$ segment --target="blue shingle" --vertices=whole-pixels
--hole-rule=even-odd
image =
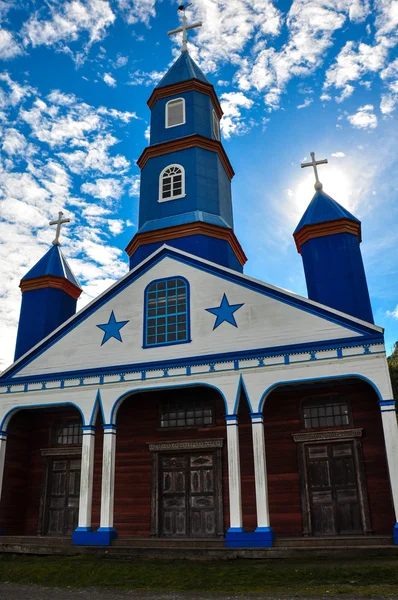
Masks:
[[[206,77],[198,66],[190,56],[188,52],[182,52],[180,56],[159,83],[156,88],[156,89],[188,80],[192,79],[196,79],[205,83],[210,84]]]
[[[345,218],[359,223],[359,220],[322,190],[317,190],[294,232],[296,233],[305,226],[317,223],[326,222]]]
[[[22,279],[23,280],[32,279],[38,277],[50,275],[67,278],[66,279],[76,286],[80,288],[80,284],[75,277],[59,246],[53,245],[48,251],[30,270]]]

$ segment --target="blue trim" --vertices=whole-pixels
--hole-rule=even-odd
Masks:
[[[396,545],[398,545],[398,523],[396,523],[393,529],[393,533],[394,543]]]
[[[395,400],[380,400],[379,402],[380,406],[395,406]]]
[[[143,348],[152,348],[160,346],[167,346],[187,343],[191,343],[190,318],[190,285],[188,280],[182,276],[177,276],[173,277],[161,278],[152,281],[147,285],[144,291],[143,331]],[[166,304],[166,311],[165,315],[160,315],[156,314],[153,318],[157,320],[164,317],[166,322],[166,331],[165,336],[167,336],[168,317],[175,316],[176,318],[176,339],[178,334],[177,318],[179,314],[185,314],[186,318],[185,322],[186,328],[186,336],[184,340],[167,341],[163,342],[157,342],[153,344],[147,344],[147,322],[149,317],[148,312],[148,293],[150,292],[150,288],[156,284],[172,280],[181,280],[185,283],[186,299],[186,310],[182,313],[177,312],[170,315],[167,314],[167,301]],[[166,285],[166,299],[167,297],[167,283]]]
[[[113,539],[117,539],[117,531],[113,528],[100,528],[95,532],[90,528],[83,528],[79,527],[72,534],[72,545],[97,546],[107,546],[111,545]]]
[[[94,426],[90,425],[86,426],[82,426],[82,431],[88,431],[95,432],[96,430],[96,428]]]
[[[265,547],[272,547],[275,536],[273,530],[269,527],[262,527],[257,529],[253,532],[235,531],[235,528],[232,528],[226,532],[225,538],[226,542],[226,547],[234,548],[244,547],[248,548]]]
[[[227,532],[228,534],[233,533],[243,533],[245,531],[243,527],[230,527]]]
[[[98,389],[92,412],[90,417],[89,424],[90,425],[94,425],[98,415],[98,410],[100,410],[102,418],[102,422],[105,423],[106,419],[105,420],[105,415],[102,403],[101,394],[99,389]],[[102,378],[102,382],[99,383],[103,383],[103,376]]]
[[[8,418],[11,414],[20,410],[28,409],[41,408],[57,407],[64,406],[72,406],[77,409],[81,416],[82,420],[82,426],[85,426],[85,418],[83,413],[80,407],[75,404],[71,402],[61,402],[57,403],[40,404],[28,405],[22,405],[16,406],[10,409],[4,416],[2,421],[0,421],[0,430],[2,430]],[[5,431],[7,431],[9,422],[6,426]]]
[[[204,265],[201,260],[194,257],[183,257],[175,250],[165,247],[156,255],[139,265],[113,287],[102,295],[92,304],[77,314],[73,321],[62,327],[38,348],[27,353],[23,359],[9,368],[1,379],[6,380],[40,355],[70,331],[75,328],[99,308],[137,279],[165,258],[170,257],[184,264],[192,265],[203,271],[214,274],[225,280],[238,283],[244,287],[260,293],[268,297],[275,298],[291,306],[304,310],[309,313],[325,318],[329,321],[348,328],[357,333],[366,334],[366,339],[362,338],[360,346],[365,342],[384,343],[383,335],[373,328],[353,323],[350,318],[336,315],[326,307],[314,307],[310,305],[308,300],[291,297],[281,290],[268,289],[266,284],[254,281],[247,281],[243,275],[236,272],[226,272],[223,268],[216,265]],[[340,347],[345,341],[340,339],[328,343],[338,343]],[[352,340],[358,344],[358,338]]]
[[[105,424],[101,427],[103,427],[104,432],[107,431],[117,431],[117,426],[114,424]]]
[[[236,398],[233,411],[237,415],[240,403],[240,398],[241,390],[242,388],[244,392],[247,400],[250,411],[252,411],[253,410],[250,399],[244,380],[243,376],[241,375],[239,380]]]
[[[134,389],[130,391],[124,393],[116,399],[112,407],[110,414],[110,421],[115,424],[117,417],[117,413],[120,407],[118,404],[120,401],[120,405],[128,396],[137,394],[142,392],[177,388],[182,387],[186,388],[189,387],[201,387],[199,386],[208,387],[214,389],[219,392],[219,393],[223,399],[226,410],[228,413],[228,406],[227,401],[222,391],[217,387],[208,383],[200,382],[193,383],[184,383],[175,385],[165,386],[155,386],[146,388]]]
[[[238,418],[237,414],[231,414],[229,415],[225,415],[225,419],[226,421],[237,420]]]
[[[365,381],[370,384],[377,394],[380,400],[382,400],[381,394],[379,390],[375,384],[365,376],[358,374],[350,374],[341,374],[333,376],[322,377],[316,378],[310,378],[299,380],[290,380],[280,381],[273,384],[268,388],[264,392],[260,400],[258,409],[262,411],[264,408],[264,404],[266,397],[270,394],[272,390],[280,386],[287,385],[296,384],[305,384],[311,381],[320,381],[318,382],[333,380],[343,380],[349,378],[360,379]]]

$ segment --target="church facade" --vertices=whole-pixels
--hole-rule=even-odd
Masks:
[[[234,232],[231,187],[234,172],[220,138],[221,107],[212,85],[184,49],[150,97],[151,123],[150,143],[137,161],[141,171],[139,229],[126,249],[130,259],[130,272],[77,314],[76,305],[81,289],[59,247],[59,230],[51,248],[21,281],[22,301],[14,363],[0,377],[0,527],[4,535],[69,537],[75,545],[111,545],[116,537],[137,539],[224,540],[226,547],[272,547],[275,538],[389,535],[398,544],[398,432],[382,329],[374,324],[360,248],[361,223],[323,191],[316,172],[316,192],[293,236],[302,257],[308,289],[308,299],[247,276],[242,272],[246,257]]]

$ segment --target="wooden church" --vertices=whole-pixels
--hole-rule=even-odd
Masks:
[[[82,290],[59,246],[60,215],[54,244],[21,281],[22,301],[14,363],[0,375],[0,526],[3,536],[50,536],[69,539],[74,545],[107,546],[122,538],[140,539],[217,540],[229,548],[267,548],[283,538],[320,538],[385,535],[398,544],[398,432],[382,329],[374,323],[360,248],[361,222],[324,192],[316,171],[318,162],[312,157],[316,177],[315,194],[293,235],[304,265],[308,299],[244,275],[245,254],[234,232],[231,187],[234,172],[219,135],[222,110],[214,88],[187,52],[185,14],[182,53],[150,95],[151,124],[150,143],[140,156],[141,188],[138,230],[127,247],[131,270],[101,295],[76,314],[76,302]]]

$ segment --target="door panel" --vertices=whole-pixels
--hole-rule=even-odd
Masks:
[[[81,462],[80,459],[74,459],[52,460],[49,464],[49,487],[47,517],[47,535],[70,535],[77,526],[78,520],[79,499],[80,489],[80,466]]]

